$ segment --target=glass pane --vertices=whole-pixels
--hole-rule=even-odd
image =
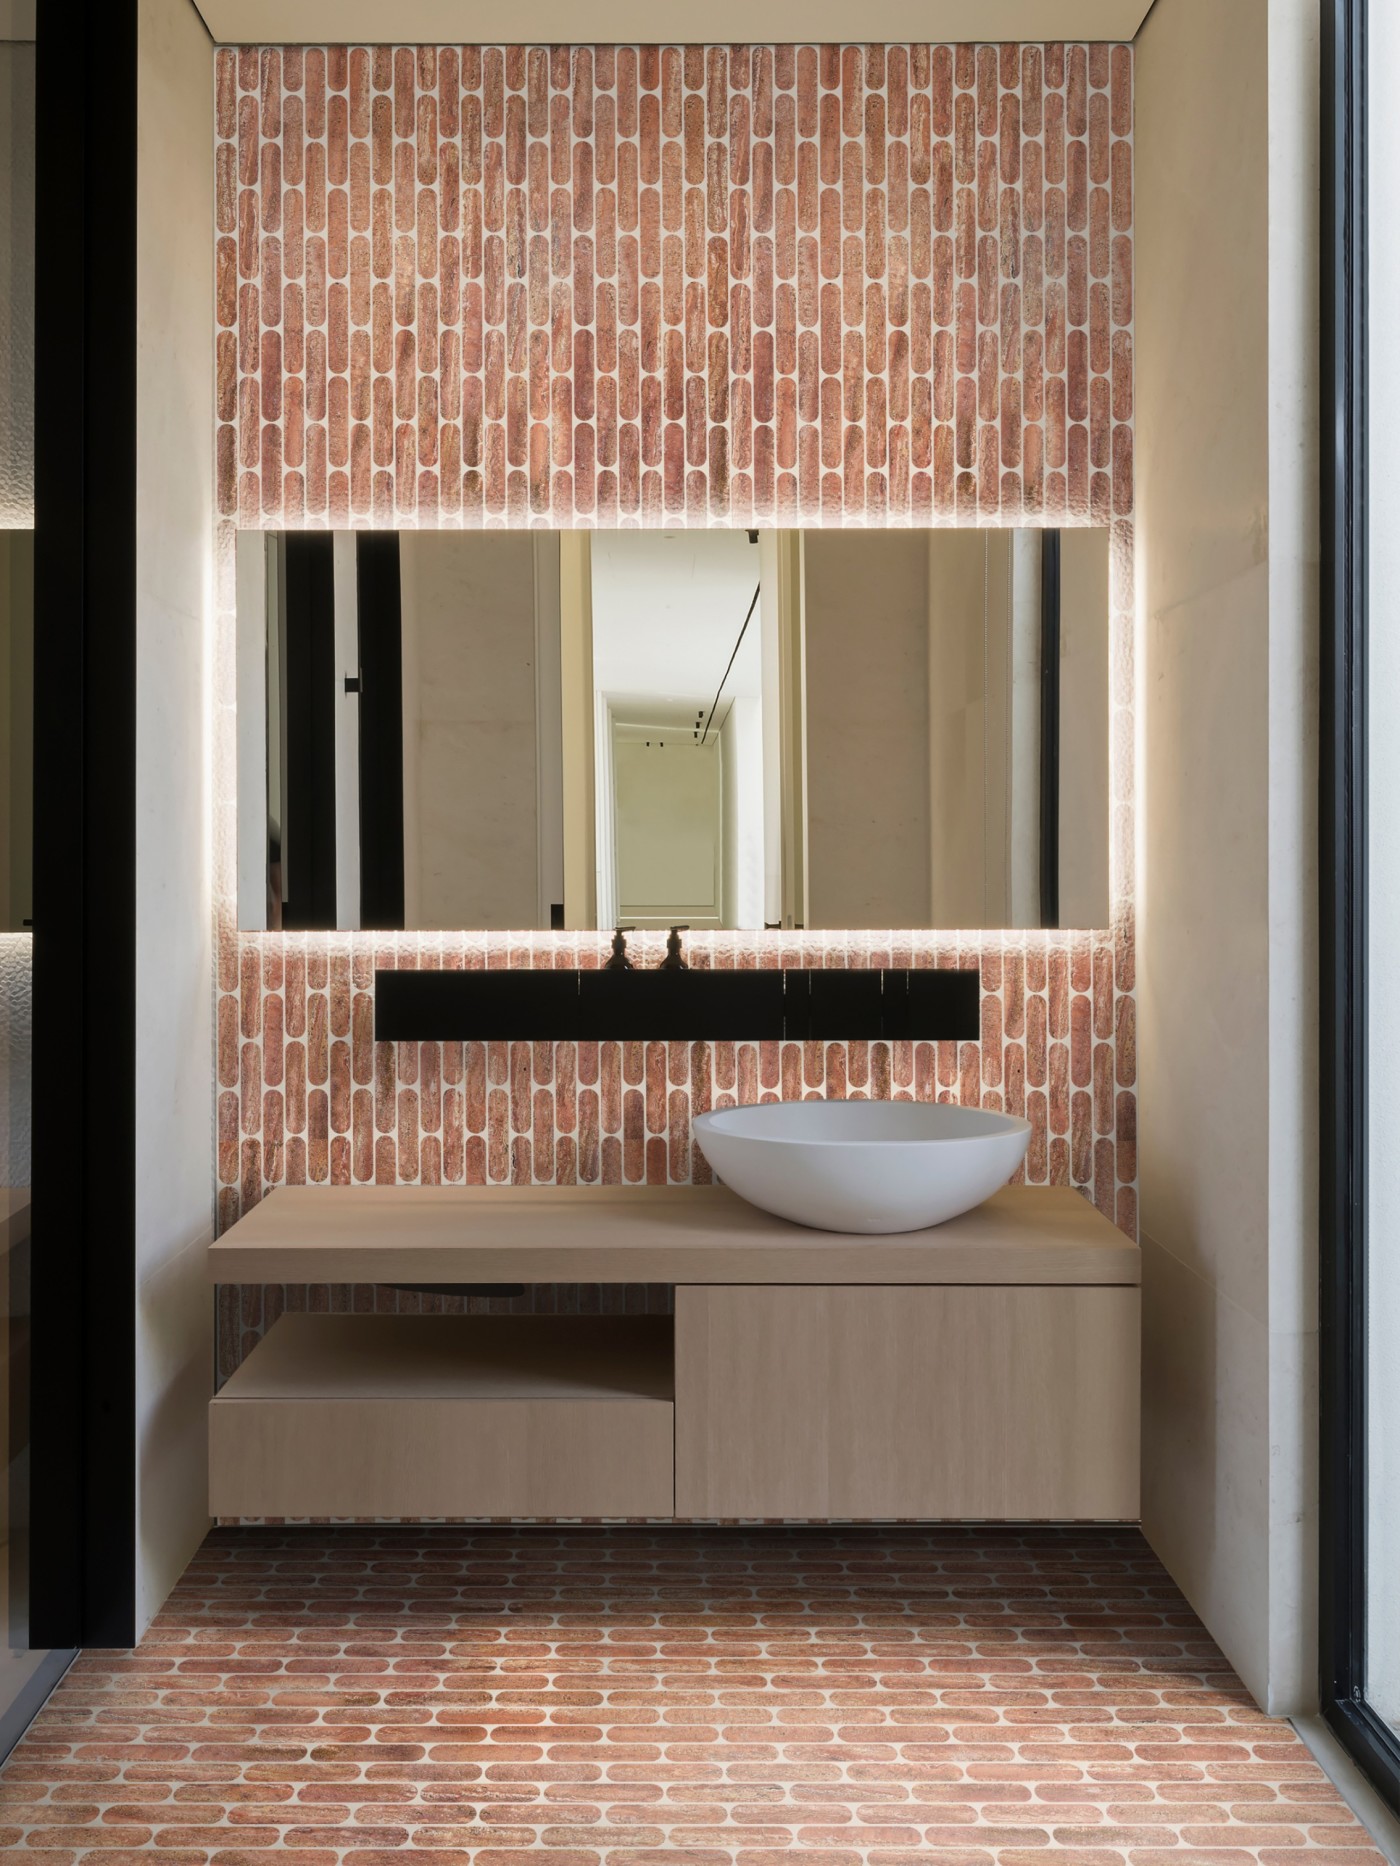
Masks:
[[[1395,1114],[1400,1087],[1400,816],[1394,807],[1400,780],[1400,530],[1388,518],[1400,480],[1400,335],[1392,318],[1370,318],[1369,656],[1370,900],[1368,1151],[1368,1434],[1365,1481],[1368,1504],[1366,1693],[1374,1709],[1400,1733],[1400,1353],[1400,1137]],[[1393,60],[1400,56],[1400,8],[1373,4],[1369,10],[1369,63],[1373,92],[1369,126],[1370,304],[1389,305],[1400,286],[1400,254],[1385,233],[1400,205],[1400,119],[1387,88]]]
[[[31,964],[33,533],[35,47],[31,39],[0,38],[0,1429],[5,1449],[5,1480],[0,1486],[0,1608],[6,1636],[0,1646],[0,1720],[10,1711],[45,1657],[28,1649],[28,1585],[29,1215]]]

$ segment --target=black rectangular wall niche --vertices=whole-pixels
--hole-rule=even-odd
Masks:
[[[906,969],[770,969],[747,971],[461,970],[377,970],[375,977],[375,1041],[557,1040],[561,1041],[976,1040],[980,1033],[980,978],[977,970]]]

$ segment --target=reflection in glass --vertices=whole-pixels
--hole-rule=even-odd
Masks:
[[[30,1520],[29,1400],[30,1304],[30,1130],[31,1126],[33,702],[34,578],[34,255],[35,49],[32,41],[0,36],[0,1432],[4,1443],[5,1475],[0,1490],[0,1608],[6,1633],[0,1652],[0,1756],[7,1749],[61,1668],[62,1658],[29,1647],[28,1535]]]
[[[1109,923],[1109,587],[1106,531],[936,530],[242,533],[238,569],[240,922],[243,926],[452,929],[1094,927]]]
[[[32,835],[33,536],[31,531],[0,530],[0,1429],[6,1449],[6,1478],[0,1498],[0,1603],[7,1635],[0,1661],[0,1712],[19,1694],[40,1657],[29,1652],[27,1620],[27,1551],[29,1477],[30,1161],[32,974]]]
[[[764,923],[765,839],[775,839],[779,825],[765,822],[763,686],[763,637],[772,605],[763,611],[758,540],[743,531],[601,533],[591,540],[597,903],[595,925],[711,928],[760,926]]]

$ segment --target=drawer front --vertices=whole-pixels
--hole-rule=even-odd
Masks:
[[[1128,1287],[758,1287],[679,1288],[676,1306],[676,1510],[680,1516],[1049,1520],[1135,1520],[1139,1513],[1139,1291]]]
[[[543,1400],[380,1399],[216,1399],[210,1406],[210,1512],[217,1517],[346,1517],[671,1516],[673,1512],[673,1406],[667,1401],[556,1402]]]

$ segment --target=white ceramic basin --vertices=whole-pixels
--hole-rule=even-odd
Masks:
[[[945,1104],[851,1100],[812,1100],[736,1107],[699,1115],[694,1122],[695,1135],[717,1178],[746,1200],[766,1211],[810,1227],[846,1233],[885,1234],[927,1228],[973,1208],[1007,1183],[1024,1159],[1032,1130],[1027,1122],[1011,1115]]]

